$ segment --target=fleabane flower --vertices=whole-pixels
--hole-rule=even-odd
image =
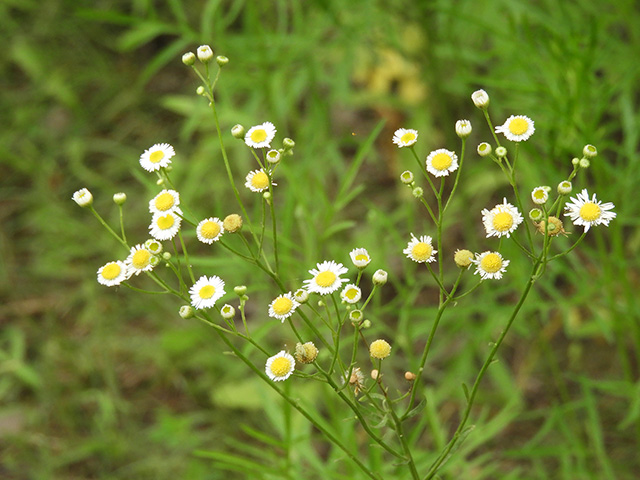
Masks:
[[[245,186],[249,189],[254,192],[262,192],[268,190],[269,184],[269,177],[263,169],[262,169],[249,172],[246,177]],[[276,185],[274,182],[272,185]]]
[[[362,294],[360,288],[354,284],[347,284],[344,288],[340,293],[341,299],[345,302],[349,304],[356,304],[361,298]]]
[[[251,127],[245,134],[244,140],[247,145],[253,148],[261,148],[270,147],[271,142],[275,136],[276,130],[275,126],[270,122],[265,122],[263,124]]]
[[[295,359],[283,350],[277,354],[269,358],[266,363],[265,370],[266,373],[269,378],[274,381],[284,381],[292,374],[295,368]]]
[[[340,278],[340,275],[347,273],[348,269],[340,263],[336,263],[335,261],[326,261],[317,264],[317,268],[309,270],[309,274],[313,275],[313,279],[304,280],[305,288],[310,292],[325,295],[330,294],[338,290],[347,279]]]
[[[151,261],[153,256],[152,252],[147,249],[143,244],[139,244],[131,248],[130,254],[124,262],[127,267],[127,277],[134,275],[139,275],[140,273],[152,270],[153,265]]]
[[[573,225],[584,226],[584,232],[588,231],[591,226],[596,226],[602,224],[608,226],[609,222],[616,217],[616,213],[611,211],[615,206],[612,202],[603,203],[597,200],[594,193],[590,199],[587,189],[583,189],[576,197],[571,197],[569,202],[565,205],[566,212],[564,216],[570,216]]]
[[[415,144],[417,140],[418,136],[418,132],[413,129],[409,129],[401,128],[396,130],[394,134],[393,141],[399,148],[410,146]]]
[[[534,188],[531,194],[532,200],[535,204],[540,205],[544,204],[548,200],[549,196],[548,190],[542,186]]]
[[[366,249],[364,248],[356,248],[349,253],[351,259],[353,263],[357,268],[362,269],[366,267],[371,261],[371,259]]]
[[[502,204],[498,204],[492,210],[482,209],[483,223],[488,237],[495,236],[500,237],[505,236],[510,237],[510,235],[518,226],[524,220],[518,209],[506,201],[505,197]]]
[[[72,199],[81,207],[85,208],[91,206],[93,202],[93,197],[90,191],[86,188],[83,188],[73,193]]]
[[[165,213],[157,213],[153,215],[151,223],[149,226],[150,234],[152,237],[158,240],[171,240],[179,231],[182,219],[178,214],[182,213],[180,209],[178,208],[173,211]]]
[[[226,283],[219,277],[215,275],[210,277],[204,276],[199,278],[189,291],[192,305],[197,309],[210,308],[214,306],[216,301],[222,297],[225,293],[224,287]]]
[[[107,286],[113,286],[118,285],[128,278],[127,275],[127,267],[125,263],[121,261],[112,261],[99,268],[97,272],[97,279],[100,284]]]
[[[427,171],[436,177],[445,176],[454,171],[458,168],[458,157],[454,152],[444,149],[439,149],[434,151],[433,151],[427,156],[426,163],[426,167]]]
[[[377,339],[370,344],[370,356],[377,359],[383,359],[389,356],[391,352],[391,346],[386,340],[382,339]]]
[[[224,232],[223,223],[218,217],[212,217],[203,220],[198,223],[196,230],[198,240],[204,243],[209,244],[218,241]]]
[[[287,318],[291,316],[300,305],[294,298],[292,293],[288,291],[288,293],[280,295],[273,300],[269,306],[268,312],[270,317],[280,319],[282,323]]]
[[[140,165],[146,170],[150,172],[156,171],[167,166],[171,163],[171,159],[175,154],[174,148],[169,144],[164,143],[160,144],[156,144],[146,150],[140,157]]]
[[[474,274],[479,274],[483,280],[486,279],[500,279],[505,271],[510,262],[508,260],[504,260],[500,253],[496,252],[487,251],[480,254],[476,254],[476,258],[471,261],[477,266]]]
[[[502,133],[508,140],[516,142],[525,141],[534,133],[535,129],[533,120],[526,116],[520,115],[515,116],[513,115],[506,120],[504,124],[496,127],[495,129],[496,133]]]
[[[403,252],[407,257],[416,262],[421,263],[429,263],[435,261],[435,254],[437,251],[433,249],[432,242],[432,238],[429,236],[421,236],[418,238],[411,234],[412,238]]]
[[[177,191],[164,189],[149,202],[149,211],[153,214],[171,212],[177,209],[180,202],[179,194]]]

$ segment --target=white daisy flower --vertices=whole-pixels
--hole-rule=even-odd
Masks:
[[[280,319],[283,323],[286,318],[289,318],[300,305],[294,298],[292,293],[288,291],[288,293],[280,295],[271,302],[268,312],[270,317]]]
[[[458,168],[458,157],[454,152],[444,149],[439,149],[431,152],[426,159],[426,167],[427,171],[436,177],[445,176],[454,171]]]
[[[180,203],[179,193],[177,191],[164,189],[149,202],[149,209],[150,213],[154,214],[170,212],[174,211]]]
[[[143,244],[139,244],[131,248],[130,254],[124,262],[127,267],[127,277],[134,275],[132,274],[138,275],[142,272],[150,271],[153,269],[152,260],[153,254]]]
[[[548,190],[544,186],[540,186],[533,189],[531,196],[532,200],[535,204],[540,205],[545,204],[549,197]]]
[[[340,288],[344,282],[349,280],[340,278],[341,274],[347,273],[348,269],[340,263],[336,263],[335,261],[325,261],[317,264],[317,269],[312,269],[308,272],[313,275],[313,279],[304,280],[305,287],[310,292],[322,295],[331,294]]]
[[[418,136],[418,132],[413,129],[409,129],[401,128],[396,130],[394,134],[393,141],[399,148],[410,146],[415,144],[417,140]]]
[[[362,293],[360,288],[354,284],[347,284],[344,288],[340,293],[341,299],[345,302],[349,304],[355,304],[361,299]]]
[[[196,230],[198,240],[204,243],[209,244],[218,241],[224,232],[223,223],[218,217],[212,217],[203,220],[198,223]]]
[[[283,350],[277,354],[269,358],[266,363],[265,370],[268,377],[274,381],[284,381],[292,374],[295,368],[295,359]]]
[[[225,285],[224,281],[219,277],[214,275],[210,277],[204,276],[200,277],[193,286],[189,290],[192,305],[197,309],[210,308],[214,306],[216,301],[222,297],[225,293],[224,287]]]
[[[178,214],[183,213],[178,207],[174,211],[166,213],[158,213],[153,215],[151,223],[149,226],[150,234],[152,237],[158,240],[171,240],[179,231],[182,219]]]
[[[502,204],[498,204],[492,210],[482,209],[483,223],[488,237],[494,236],[499,237],[505,236],[509,238],[511,233],[522,223],[523,218],[518,209],[506,201],[505,197]]]
[[[83,188],[73,193],[72,199],[81,207],[85,208],[91,206],[93,202],[93,197],[90,191],[86,188]]]
[[[361,269],[366,267],[371,261],[371,259],[366,249],[362,248],[356,248],[349,253],[351,259],[353,263],[357,268]]]
[[[486,279],[500,279],[505,271],[510,262],[509,260],[504,260],[500,253],[496,252],[487,251],[480,254],[476,254],[476,258],[471,261],[477,266],[474,274],[479,274],[483,280]]]
[[[107,286],[113,286],[118,285],[127,279],[127,267],[125,263],[121,261],[112,261],[99,268],[97,272],[97,279],[100,284]]]
[[[418,238],[411,234],[412,239],[411,240],[403,251],[406,256],[412,260],[419,263],[429,263],[435,261],[435,254],[437,251],[433,249],[432,242],[432,238],[429,236],[422,236]]]
[[[595,193],[590,200],[588,190],[584,189],[574,197],[570,198],[571,202],[565,205],[566,212],[565,215],[570,217],[573,225],[584,226],[585,233],[592,226],[603,224],[608,227],[610,221],[615,218],[617,214],[611,211],[615,206],[612,202],[603,203],[597,200]]]
[[[521,115],[516,116],[512,115],[507,119],[503,125],[495,127],[496,133],[502,133],[508,140],[517,142],[524,141],[531,137],[535,130],[533,120],[525,116]]]
[[[252,171],[246,176],[245,188],[246,187],[254,192],[262,192],[268,189],[269,185],[269,178],[263,169]],[[277,184],[272,183],[273,187]]]
[[[171,163],[171,159],[175,154],[174,148],[169,144],[163,143],[161,144],[156,144],[146,150],[140,157],[140,165],[147,171],[152,172],[168,166]]]
[[[275,136],[276,130],[275,126],[270,122],[265,122],[263,124],[251,127],[245,134],[244,140],[247,145],[254,148],[262,148],[269,147],[271,142]]]

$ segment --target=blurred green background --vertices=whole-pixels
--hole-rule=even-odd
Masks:
[[[617,217],[608,228],[594,228],[578,251],[551,266],[524,309],[486,380],[473,415],[477,428],[441,478],[632,479],[640,469],[640,418],[638,270],[638,169],[640,12],[637,2],[469,0],[453,1],[277,0],[270,2],[207,0],[134,1],[4,0],[0,2],[0,122],[0,205],[0,477],[11,479],[219,479],[238,468],[241,478],[281,478],[356,475],[336,464],[282,467],[276,444],[264,452],[260,443],[279,436],[282,419],[274,400],[206,327],[179,318],[175,299],[101,287],[95,280],[96,268],[124,253],[89,214],[70,200],[74,191],[85,186],[94,193],[96,207],[109,221],[118,221],[111,195],[124,190],[128,235],[135,244],[147,239],[147,203],[158,187],[139,167],[138,156],[153,143],[170,142],[178,153],[173,176],[185,203],[199,207],[201,215],[225,215],[237,208],[229,195],[214,129],[205,102],[195,95],[196,77],[180,61],[181,54],[205,42],[231,59],[218,84],[218,109],[224,133],[237,122],[249,126],[269,120],[296,143],[295,156],[282,165],[277,193],[286,272],[299,283],[316,262],[331,258],[347,263],[350,249],[364,245],[375,258],[372,267],[389,270],[391,282],[372,317],[374,327],[404,351],[409,366],[417,354],[409,341],[427,333],[436,295],[426,278],[400,257],[410,233],[429,234],[431,226],[424,211],[397,179],[402,170],[414,167],[411,156],[390,144],[395,128],[418,128],[420,153],[443,147],[460,150],[453,128],[456,119],[469,118],[474,126],[459,192],[446,227],[445,249],[489,249],[478,214],[511,194],[497,167],[475,155],[475,145],[491,138],[469,96],[477,87],[489,91],[493,120],[499,124],[510,114],[526,114],[536,121],[536,133],[522,150],[520,177],[522,191],[563,180],[586,142],[596,145],[600,154],[574,184],[616,204]],[[438,423],[446,440],[464,401],[459,384],[472,381],[491,340],[495,338],[530,267],[514,260],[504,282],[479,289],[477,301],[462,303],[446,314],[429,365],[429,421]],[[275,296],[273,286],[219,251],[195,250],[194,265],[203,275],[214,270],[231,284],[249,284],[251,324],[265,325],[265,304]],[[226,134],[237,180],[253,167],[246,148]],[[300,447],[308,457],[323,458],[310,433]],[[264,339],[279,350],[283,339],[264,328]],[[424,450],[436,449],[443,438],[424,438]],[[395,358],[398,372],[408,368]]]

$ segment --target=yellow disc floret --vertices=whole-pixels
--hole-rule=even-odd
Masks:
[[[251,133],[250,137],[253,142],[259,143],[264,142],[267,138],[267,132],[263,129],[256,129]]]
[[[328,287],[334,284],[337,279],[337,276],[333,272],[329,271],[323,271],[317,275],[315,280],[317,284],[321,287]]]
[[[142,269],[149,265],[150,258],[151,256],[150,252],[144,249],[141,249],[136,251],[133,255],[131,260],[131,264],[137,269]]]
[[[513,216],[508,212],[500,212],[495,215],[492,222],[495,229],[502,232],[507,231],[512,227],[513,223]]]
[[[445,153],[437,153],[432,159],[432,166],[437,170],[445,170],[449,168],[452,164],[453,160],[452,160],[451,156]]]
[[[419,242],[414,246],[412,250],[412,254],[416,261],[424,261],[431,257],[433,250],[432,246],[428,244],[423,242]]]
[[[167,192],[166,192],[157,196],[155,200],[155,207],[160,211],[166,211],[172,208],[175,204],[175,199],[173,195]]]
[[[601,215],[601,208],[596,204],[592,202],[586,202],[580,209],[579,214],[582,219],[590,222],[598,219]]]
[[[166,230],[170,228],[174,225],[175,221],[173,215],[169,214],[165,216],[158,217],[157,221],[157,225],[160,229],[165,230]]]
[[[101,274],[104,278],[108,280],[112,280],[118,277],[122,271],[121,267],[117,263],[113,262],[105,266],[102,270]]]
[[[213,221],[209,221],[204,223],[201,228],[201,232],[202,236],[208,239],[214,238],[219,235],[221,229],[219,224]]]
[[[251,184],[257,189],[265,189],[269,184],[268,176],[263,172],[261,171],[256,173],[253,177],[251,181]]]
[[[165,156],[164,152],[161,150],[157,150],[153,152],[152,152],[149,157],[149,161],[152,163],[158,163],[163,160]]]
[[[274,301],[272,307],[274,311],[277,315],[285,315],[290,312],[293,306],[293,302],[288,298],[284,297],[280,297]]]
[[[494,253],[489,253],[481,259],[480,265],[483,270],[489,273],[496,273],[501,269],[502,265],[502,259],[498,254]]]
[[[282,357],[275,358],[271,364],[270,369],[273,375],[277,377],[281,377],[286,375],[290,371],[292,366],[291,362],[287,357],[281,356]]]
[[[383,359],[389,356],[391,351],[391,345],[386,341],[382,339],[379,339],[372,342],[370,346],[370,353],[371,357],[379,359]]]
[[[401,137],[401,142],[404,143],[408,143],[414,140],[416,137],[415,133],[409,131],[409,132],[404,133]]]
[[[522,118],[515,118],[509,123],[508,127],[509,131],[515,135],[521,135],[525,133],[529,128],[529,124],[526,119]]]
[[[201,299],[208,299],[214,296],[216,289],[213,285],[206,285],[200,289],[198,293]]]

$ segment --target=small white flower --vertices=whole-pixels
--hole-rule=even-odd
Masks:
[[[564,216],[570,216],[573,225],[584,226],[584,232],[588,231],[591,226],[596,226],[602,224],[608,226],[610,221],[615,218],[617,214],[611,211],[615,206],[612,202],[603,203],[597,200],[594,193],[590,200],[588,190],[584,189],[574,197],[570,198],[571,202],[565,205],[566,212]]]
[[[458,160],[457,156],[454,152],[444,149],[439,149],[431,152],[426,159],[426,170],[436,177],[445,176],[454,171],[458,168]]]
[[[153,215],[151,223],[149,226],[150,234],[152,237],[158,240],[170,240],[177,234],[180,229],[182,218],[178,215],[183,213],[178,207],[174,211],[166,213],[157,213]]]
[[[268,190],[269,184],[269,178],[262,168],[259,170],[251,171],[246,177],[245,186],[249,189],[254,192],[262,192]],[[274,186],[277,184],[273,183],[271,184]]]
[[[283,350],[277,354],[269,358],[266,363],[265,370],[268,377],[274,381],[284,381],[292,374],[295,368],[295,359]]]
[[[572,184],[570,181],[566,180],[559,183],[557,189],[558,193],[562,195],[567,195],[571,193],[572,191]]]
[[[210,217],[199,222],[196,229],[197,237],[199,241],[208,244],[218,241],[224,232],[223,223],[218,217]]]
[[[200,45],[196,51],[198,59],[203,63],[207,63],[210,62],[213,57],[213,52],[210,46],[208,45]]]
[[[121,261],[114,261],[106,264],[97,271],[97,279],[100,284],[107,286],[113,286],[118,285],[127,279],[127,267],[125,263]]]
[[[388,275],[386,271],[379,269],[374,273],[372,277],[372,281],[375,286],[382,286],[386,284],[388,279]]]
[[[490,144],[486,142],[483,142],[479,144],[477,148],[477,152],[481,157],[485,157],[491,154],[492,152],[492,148]]]
[[[177,191],[164,189],[149,202],[149,210],[151,214],[165,213],[174,211],[180,203],[179,193]]]
[[[251,127],[245,134],[244,140],[247,145],[254,148],[262,148],[269,147],[271,142],[275,136],[276,130],[275,126],[270,122],[265,122],[263,124]]]
[[[532,120],[526,116],[520,115],[515,116],[513,115],[506,120],[504,124],[495,128],[496,133],[502,133],[508,140],[517,142],[524,141],[531,137],[535,130],[533,120]]]
[[[341,298],[344,302],[350,304],[355,304],[362,298],[362,293],[360,288],[354,284],[349,284],[344,287],[340,294]]]
[[[489,104],[489,97],[486,91],[481,89],[472,93],[471,97],[473,102],[475,106],[481,109],[487,108]]]
[[[281,153],[277,150],[273,149],[267,152],[266,157],[267,162],[274,165],[280,162],[281,157]]]
[[[200,277],[193,286],[189,290],[192,305],[197,309],[210,308],[214,306],[216,301],[222,297],[225,293],[224,287],[225,285],[224,281],[219,277],[214,275],[210,277],[204,276]]]
[[[93,201],[93,197],[90,191],[86,188],[83,188],[73,193],[72,199],[80,206],[84,208],[92,205]]]
[[[510,237],[510,234],[522,223],[523,218],[518,209],[506,201],[505,197],[502,204],[498,204],[492,210],[482,209],[483,223],[488,237],[494,236],[499,237],[505,236]]]
[[[435,254],[437,251],[433,249],[432,240],[431,236],[422,236],[418,238],[411,234],[412,238],[403,252],[407,257],[416,262],[421,263],[429,263],[435,261]]]
[[[143,244],[139,244],[131,248],[130,254],[125,261],[127,268],[127,278],[131,277],[133,274],[138,275],[142,272],[153,270],[152,259],[153,255]]]
[[[457,135],[461,138],[465,138],[469,136],[471,134],[472,130],[472,126],[469,120],[458,120],[455,125],[455,130]]]
[[[410,146],[415,144],[417,140],[418,136],[418,132],[413,129],[409,129],[401,128],[396,130],[394,134],[393,141],[399,148]]]
[[[362,269],[366,267],[371,261],[371,259],[366,249],[362,248],[356,248],[349,253],[350,257],[353,263],[357,268]]]
[[[270,317],[280,319],[282,323],[287,318],[291,316],[300,305],[294,298],[293,293],[289,292],[288,293],[280,295],[273,300],[269,306],[268,313]]]
[[[340,275],[347,273],[348,269],[341,264],[334,261],[326,261],[317,264],[317,268],[309,270],[309,273],[313,275],[313,279],[304,280],[305,288],[312,293],[317,293],[321,295],[325,295],[333,293],[341,287],[343,283],[347,282],[349,280],[340,278]]]
[[[234,307],[228,304],[226,304],[221,308],[220,313],[223,319],[228,320],[232,319],[235,315],[235,311]]]
[[[549,193],[542,185],[533,189],[531,193],[531,197],[533,202],[538,205],[545,204],[549,197]]]
[[[163,143],[161,144],[156,144],[146,150],[140,157],[140,165],[147,171],[152,172],[168,166],[171,162],[171,159],[175,154],[174,148],[169,144]]]
[[[479,274],[483,280],[486,279],[500,279],[505,271],[510,262],[509,260],[504,260],[500,253],[496,252],[487,251],[480,254],[476,254],[476,258],[471,261],[477,266],[474,274]]]

